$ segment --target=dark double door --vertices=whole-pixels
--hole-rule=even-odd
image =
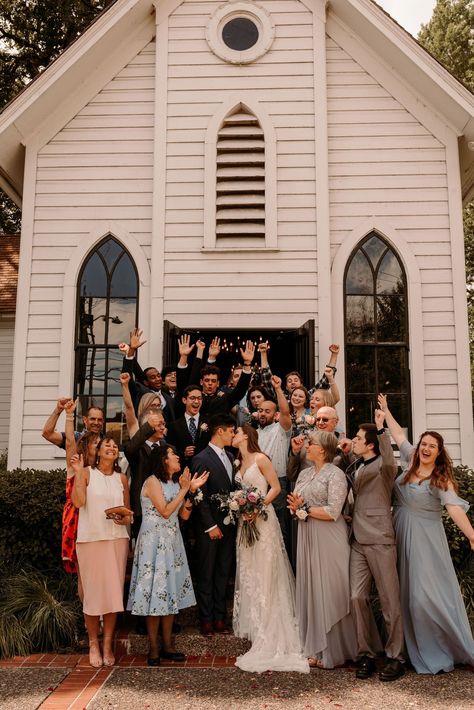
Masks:
[[[233,366],[241,360],[239,349],[246,340],[251,340],[256,344],[267,339],[270,345],[269,362],[273,373],[282,377],[287,373],[293,370],[300,372],[305,383],[312,387],[315,381],[314,361],[315,357],[314,346],[314,320],[309,320],[301,326],[295,329],[201,329],[182,329],[167,320],[164,324],[164,340],[163,365],[176,363],[179,359],[178,346],[178,337],[183,334],[190,334],[192,343],[201,338],[209,345],[213,337],[218,336],[221,340],[221,352],[218,363],[221,370],[221,384],[225,383]],[[256,352],[255,362],[259,364],[259,356]]]

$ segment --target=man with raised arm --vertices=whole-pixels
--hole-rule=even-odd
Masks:
[[[62,449],[65,449],[66,438],[64,432],[55,431],[58,420],[66,405],[70,401],[70,397],[58,398],[55,408],[44,424],[42,435],[44,439]],[[92,404],[86,411],[83,416],[84,431],[75,433],[76,440],[83,432],[88,431],[99,434],[103,431],[105,419],[103,409]]]
[[[202,360],[205,344],[200,339],[196,344],[190,345],[190,335],[184,335],[179,338],[178,343],[180,358],[177,368],[178,393],[181,397],[184,390],[181,387],[194,384],[202,386],[203,398],[201,416],[207,420],[218,414],[227,413],[237,404],[247,392],[252,375],[251,366],[254,357],[255,349],[252,341],[247,341],[244,349],[240,349],[243,366],[241,375],[235,387],[230,392],[223,392],[219,390],[220,382],[220,369],[213,364],[220,352],[220,338],[214,338],[209,348],[208,364],[202,368]],[[195,345],[197,349],[195,359],[189,374],[188,358]]]
[[[277,403],[271,400],[264,400],[258,407],[257,413],[258,429],[258,442],[262,451],[269,456],[277,473],[281,488],[281,492],[273,502],[273,506],[277,515],[286,547],[289,551],[289,526],[287,506],[287,479],[286,472],[292,426],[289,405],[281,386],[281,378],[272,375],[271,385],[276,394]]]
[[[167,423],[173,421],[175,417],[173,402],[173,398],[166,392],[162,388],[162,376],[158,369],[152,366],[148,367],[143,370],[138,363],[136,356],[137,351],[146,341],[142,339],[143,331],[136,327],[130,334],[130,344],[120,343],[119,348],[124,354],[122,372],[128,372],[131,376],[129,387],[136,411],[140,400],[144,394],[151,393],[156,395],[160,400],[164,418]]]
[[[392,492],[397,472],[397,468],[389,436],[384,427],[384,411],[375,409],[375,423],[361,424],[352,442],[352,452],[356,460],[345,470],[355,498],[352,512],[350,574],[351,600],[357,635],[359,662],[355,677],[362,679],[370,678],[375,669],[375,658],[382,646],[372,612],[370,594],[373,580],[377,589],[387,632],[387,640],[385,646],[386,662],[379,674],[380,681],[393,681],[404,675],[404,642],[400,602],[399,583],[396,564],[397,558],[391,511]]]
[[[309,391],[310,396],[318,389],[330,389],[334,399],[334,404],[340,401],[340,393],[335,379],[335,375],[337,371],[336,364],[338,355],[340,350],[340,345],[332,344],[328,347],[331,354],[328,363],[324,369],[323,373],[320,379]],[[261,354],[261,382],[270,395],[273,395],[271,380],[272,372],[268,363],[268,354],[269,346],[267,342],[259,343],[258,349]],[[304,385],[301,374],[296,371],[292,371],[285,376],[285,386],[287,399],[290,397],[293,390]]]

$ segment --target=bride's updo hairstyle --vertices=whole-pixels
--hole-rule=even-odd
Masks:
[[[325,457],[325,462],[331,463],[337,454],[338,440],[336,436],[332,432],[328,432],[321,430],[317,430],[311,432],[308,436],[309,441],[314,444],[317,444],[323,448]]]

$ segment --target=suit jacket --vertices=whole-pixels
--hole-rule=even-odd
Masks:
[[[205,420],[209,420],[213,416],[225,413],[229,413],[234,406],[246,395],[252,377],[252,373],[246,373],[242,372],[238,382],[234,389],[227,392],[221,390],[215,395],[207,395],[203,394],[203,401],[200,413]],[[204,365],[202,359],[196,357],[191,368],[177,368],[177,398],[181,401],[182,392],[190,384],[198,384],[200,381],[200,371]]]
[[[201,429],[202,424],[207,424],[199,415],[199,422],[197,428],[197,433],[196,440],[193,442],[186,420],[184,415],[170,423],[166,437],[167,441],[175,447],[183,465],[188,467],[192,461],[192,457],[185,457],[184,450],[189,446],[195,445],[195,455],[201,452],[209,444],[209,431]]]
[[[154,434],[154,430],[148,423],[144,423],[124,448],[124,453],[129,463],[131,475],[130,486],[130,497],[131,507],[137,517],[142,515],[140,498],[141,490],[144,482],[151,473],[150,469],[149,460],[151,449],[145,442]],[[157,442],[160,446],[162,442]]]
[[[195,506],[196,522],[203,532],[217,525],[224,531],[227,526],[224,526],[223,521],[227,512],[219,509],[219,505],[216,501],[210,500],[212,495],[218,493],[230,493],[234,488],[234,472],[233,472],[231,481],[223,463],[213,449],[208,445],[205,449],[195,456],[192,461],[192,473],[201,473],[204,471],[208,471],[210,475],[206,483],[201,489],[203,493],[203,500]],[[226,453],[231,463],[234,461],[234,457],[227,450]]]
[[[139,401],[144,394],[152,393],[159,397],[160,392],[166,404],[162,411],[166,422],[168,424],[175,419],[174,403],[174,399],[163,389],[159,392],[148,387],[143,382],[146,376],[135,358],[131,359],[123,358],[122,372],[128,372],[131,376],[129,386],[131,395],[135,410],[137,412]]]
[[[365,465],[356,477],[354,474],[361,462],[360,458],[354,461],[346,471],[354,496],[354,504],[352,512],[352,534],[356,541],[363,545],[380,544],[395,544],[395,538],[392,520],[391,506],[394,481],[398,470],[388,432],[383,432],[378,438],[380,449],[380,455],[374,460]]]

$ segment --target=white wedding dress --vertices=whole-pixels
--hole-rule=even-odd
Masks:
[[[256,522],[261,537],[250,547],[237,544],[237,562],[233,616],[233,628],[236,636],[249,639],[252,643],[251,650],[236,659],[236,666],[243,670],[252,672],[285,671],[309,672],[308,662],[302,655],[298,625],[295,613],[295,581],[284,545],[279,523],[272,505],[268,505],[268,520],[258,517]],[[235,478],[256,487],[266,496],[268,485],[256,462]],[[239,540],[241,521],[236,539]]]

